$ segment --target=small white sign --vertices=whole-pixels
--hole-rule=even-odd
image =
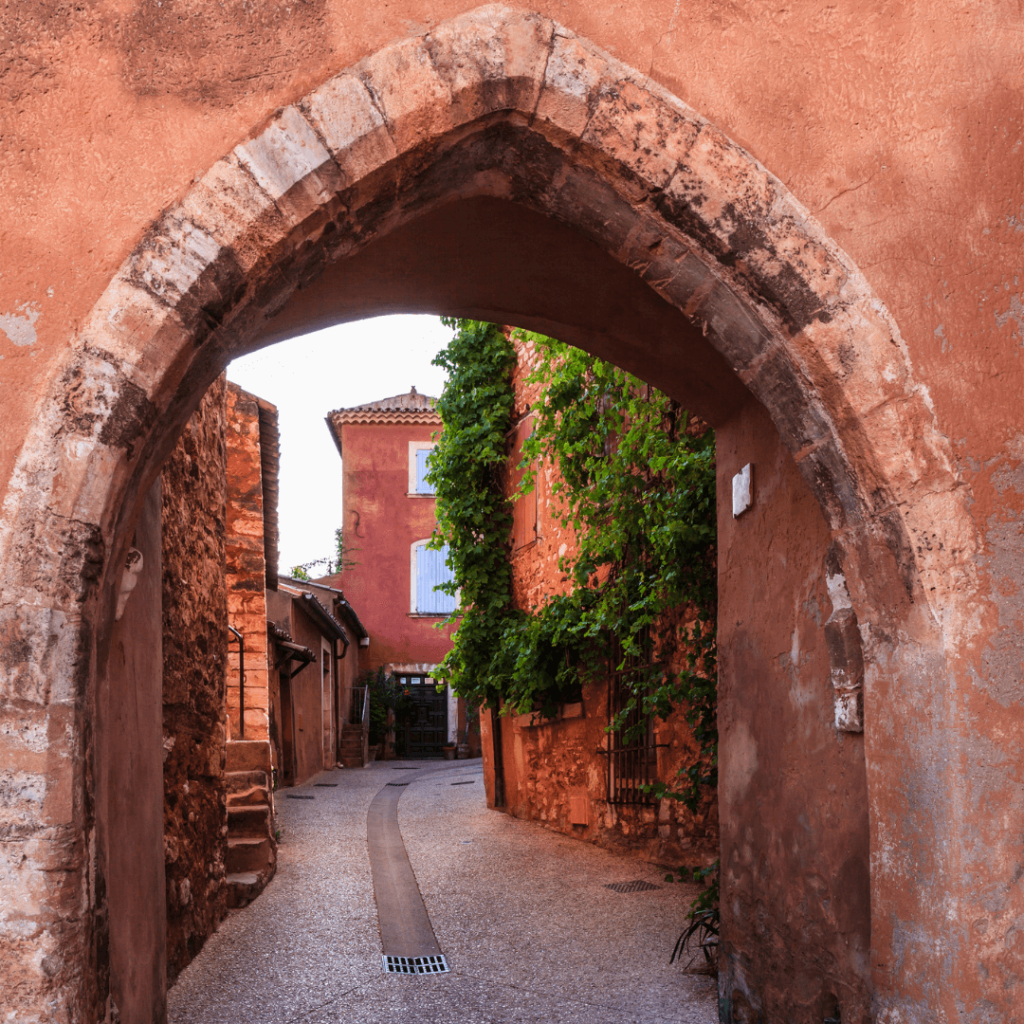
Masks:
[[[733,514],[736,518],[752,506],[752,464],[746,464],[741,471],[733,476],[732,483]]]

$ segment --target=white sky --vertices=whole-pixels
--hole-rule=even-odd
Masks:
[[[278,407],[281,438],[280,489],[280,570],[287,573],[292,566],[334,554],[334,530],[343,523],[341,461],[324,418],[333,409],[361,404],[409,391],[414,385],[420,393],[439,397],[447,374],[429,364],[436,353],[447,344],[453,334],[433,315],[393,315],[344,324],[280,343],[233,361],[227,369],[228,379]]]

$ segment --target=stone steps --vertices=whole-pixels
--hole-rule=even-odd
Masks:
[[[256,898],[273,876],[276,869],[276,845],[273,834],[274,824],[270,784],[271,770],[270,744],[265,741],[232,741],[227,744],[226,771],[228,834],[225,860],[227,905],[231,908],[243,907]]]
[[[252,837],[228,838],[225,862],[225,869],[228,874],[243,872],[254,872],[263,874],[272,857],[271,842],[268,838]]]
[[[250,805],[270,806],[270,798],[269,789],[265,786],[255,786],[249,789],[238,792],[227,792],[227,804],[229,808]]]
[[[270,807],[265,805],[247,805],[241,806],[227,807],[228,821],[228,837],[269,837],[272,833]]]
[[[229,794],[240,793],[258,786],[268,788],[268,776],[266,772],[261,770],[255,771],[244,770],[242,771],[229,771],[225,772],[227,790]]]
[[[364,736],[362,726],[354,726],[346,724],[343,728],[340,746],[340,758],[345,767],[359,767],[364,766]]]

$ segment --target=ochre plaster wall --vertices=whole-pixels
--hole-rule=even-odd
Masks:
[[[719,511],[719,688],[722,942],[720,988],[727,1021],[818,1024],[839,1005],[843,1023],[862,1024],[870,1020],[870,919],[868,806],[863,735],[835,729],[829,659],[822,627],[833,611],[824,580],[830,535],[819,509],[763,408],[752,400],[717,432]],[[735,519],[731,511],[732,476],[749,462],[754,468],[754,506]],[[885,715],[885,706],[871,705],[868,716]]]
[[[378,245],[373,255],[401,252],[416,270],[375,280],[351,273],[364,292],[318,310],[326,318],[407,307],[512,313],[533,306],[540,330],[587,321],[586,343],[680,396],[712,366],[715,393],[740,388],[725,361],[763,401],[841,544],[865,640],[868,730],[865,737],[871,829],[873,1011],[881,1022],[1014,1020],[1024,973],[1019,835],[1024,831],[1021,777],[1021,525],[1024,520],[1021,360],[1022,13],[1015,3],[778,4],[741,0],[729,6],[663,0],[629,8],[571,0],[537,6],[635,68],[630,111],[578,146],[601,84],[559,69],[545,79],[538,161],[571,151],[587,165],[560,190],[529,191],[540,163],[513,157],[503,167],[527,176],[506,197],[534,202],[521,223],[564,245],[553,271],[586,280],[595,249],[675,315],[678,331],[649,336],[617,287],[604,296],[620,317],[604,330],[572,289],[552,289],[527,243],[513,246],[518,274],[499,277],[486,217],[459,221],[464,207],[431,211],[433,228],[459,227],[439,249],[407,223],[404,249]],[[459,3],[309,3],[288,12],[232,2],[223,8],[102,2],[71,8],[26,2],[4,12],[1,87],[4,105],[0,174],[5,203],[0,280],[0,556],[0,691],[3,697],[2,893],[11,910],[0,934],[5,991],[13,1010],[29,1020],[102,1002],[104,893],[91,888],[97,682],[111,649],[111,604],[131,526],[158,465],[225,358],[215,314],[239,300],[239,280],[211,273],[212,314],[173,280],[214,257],[147,231],[233,145],[261,134],[266,117],[354,61],[467,8]],[[246,225],[221,246],[260,292],[237,344],[257,344],[249,328],[293,282],[275,268],[294,254],[282,238],[309,212],[309,232],[324,224],[311,171],[284,198],[250,189],[259,211],[239,213],[225,193],[195,200],[190,213],[216,232]],[[434,106],[393,50],[374,71],[399,117],[401,159],[444,132],[448,85],[434,77]],[[665,88],[710,120],[697,153],[655,126],[664,109],[640,83]],[[385,236],[388,199],[366,178],[361,226]],[[311,284],[325,256],[296,233],[298,278]],[[411,211],[445,183],[443,176],[405,176]],[[117,269],[146,237],[142,260],[88,318]],[[663,174],[677,173],[699,204],[665,196]],[[587,50],[580,75],[598,63],[622,83],[624,70]],[[461,266],[482,295],[436,275]],[[591,172],[616,185],[573,191]],[[479,72],[471,61],[444,65],[444,75]],[[333,149],[351,173],[359,155],[341,145]],[[681,231],[700,254],[675,249]]]
[[[782,7],[767,0],[743,0],[731,6],[661,0],[625,8],[608,3],[540,0],[531,7],[561,22],[662,84],[747,148],[791,189],[863,270],[898,322],[949,432],[986,466],[993,457],[1009,458],[1017,428],[1005,388],[1024,334],[1020,274],[1021,189],[1020,9],[1008,0],[984,4],[908,3],[866,7],[858,0],[828,4],[805,0]],[[126,255],[161,209],[181,196],[191,181],[270,114],[375,49],[472,7],[456,0],[326,0],[274,9],[233,0],[222,6],[103,0],[73,10],[40,2],[22,3],[5,16],[2,86],[5,143],[0,156],[5,208],[0,391],[0,497],[53,362]],[[987,416],[974,417],[983,394]]]
[[[355,565],[332,579],[332,585],[342,587],[370,635],[372,644],[361,658],[362,668],[375,669],[380,665],[438,664],[448,651],[450,629],[435,630],[439,617],[410,615],[411,545],[431,537],[435,524],[434,497],[409,495],[409,442],[428,442],[439,427],[420,424],[347,424],[342,424],[344,537]]]
[[[323,702],[321,690],[321,676],[323,657],[321,649],[321,632],[314,622],[303,611],[298,601],[279,591],[276,595],[268,592],[268,610],[271,619],[292,636],[294,642],[308,648],[315,653],[317,660],[301,668],[290,681],[291,712],[294,731],[294,785],[299,785],[318,772],[333,766],[334,761],[325,762],[322,729]],[[281,695],[279,685],[274,687],[275,718],[278,723],[283,722],[278,705]],[[298,668],[298,662],[293,662],[283,668],[289,673]]]
[[[163,666],[164,847],[167,897],[167,970],[172,983],[225,916],[224,861],[227,822],[224,765],[226,736],[227,598],[225,579],[226,432],[226,388],[222,377],[209,390],[162,470]]]

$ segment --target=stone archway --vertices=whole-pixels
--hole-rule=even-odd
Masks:
[[[488,198],[512,202],[568,227],[614,257],[683,314],[768,410],[819,503],[838,545],[866,638],[869,701],[889,714],[876,717],[867,739],[873,826],[873,947],[879,1010],[908,1004],[949,977],[940,952],[906,966],[893,960],[905,921],[937,936],[959,906],[956,854],[924,852],[939,829],[955,829],[962,813],[943,784],[954,730],[939,718],[913,738],[900,727],[915,716],[915,693],[941,694],[949,656],[968,634],[972,613],[974,532],[925,392],[916,384],[896,327],[859,272],[782,185],[751,156],[658,85],[546,18],[489,6],[382,49],[280,112],[213,166],[146,234],[99,300],[54,378],[22,450],[0,523],[0,562],[6,589],[0,624],[12,655],[8,688],[39,735],[42,793],[27,786],[14,798],[36,851],[17,873],[19,895],[39,907],[24,986],[88,1018],[103,956],[95,950],[99,893],[90,872],[91,778],[86,750],[94,680],[104,658],[124,554],[139,503],[200,394],[233,355],[258,342],[267,322],[329,265],[456,199]],[[937,788],[932,802],[918,805],[892,781],[907,759]],[[907,896],[907,877],[942,897]]]

